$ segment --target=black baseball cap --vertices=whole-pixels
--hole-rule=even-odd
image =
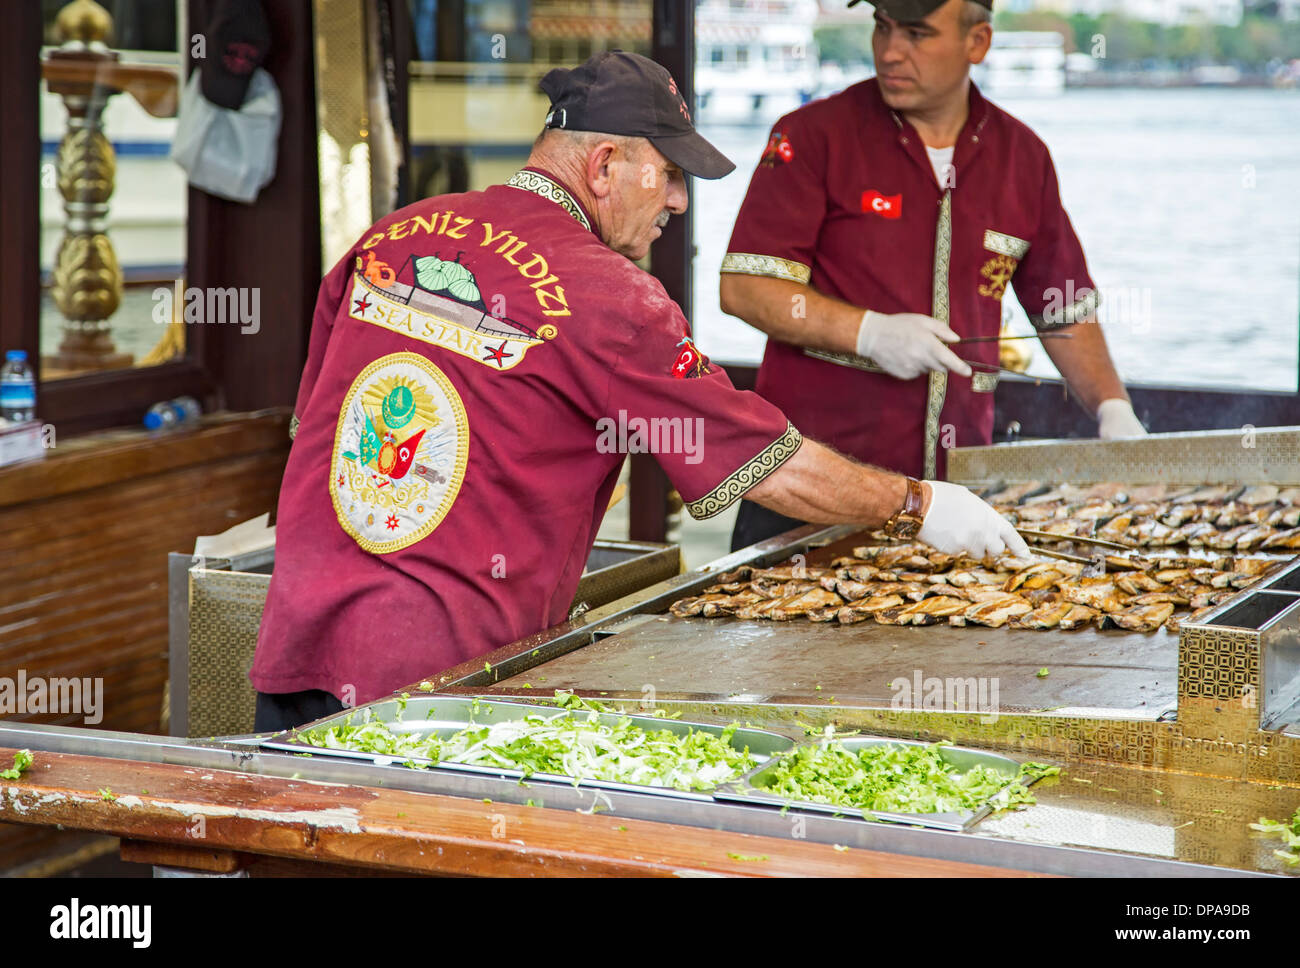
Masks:
[[[719,179],[735,169],[735,165],[695,130],[688,107],[668,70],[647,57],[619,50],[597,53],[575,69],[557,68],[545,74],[538,86],[552,100],[546,122],[547,127],[646,138],[668,159],[688,173],[706,179]]]
[[[918,23],[948,0],[867,0],[892,19],[902,23]],[[991,11],[994,0],[973,0]],[[863,0],[849,0],[848,6],[852,7]]]
[[[243,103],[254,71],[264,60],[270,47],[270,31],[260,0],[219,0],[207,30],[205,56],[200,65],[200,85],[203,96],[211,103],[232,110],[239,110]]]

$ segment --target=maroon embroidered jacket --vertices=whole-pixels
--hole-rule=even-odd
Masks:
[[[940,185],[916,130],[885,104],[873,78],[794,111],[776,122],[739,214],[721,271],[791,279],[863,308],[885,313],[925,313],[944,320],[961,336],[996,336],[1001,325],[1001,300],[1008,282],[1038,328],[1065,325],[1088,316],[1099,302],[1080,244],[1061,203],[1055,171],[1047,148],[1029,128],[989,102],[971,85],[969,118],[956,144],[952,165]],[[991,442],[994,380],[988,373],[969,378],[938,374],[900,382],[857,356],[821,353],[769,339],[756,390],[783,410],[806,434],[858,458],[912,475],[943,476],[943,448]],[[991,364],[997,363],[997,343],[964,344],[957,355]]]
[[[626,452],[654,452],[695,518],[718,514],[795,452],[802,438],[773,404],[733,388],[725,373],[694,348],[686,320],[658,281],[601,243],[584,212],[562,184],[542,172],[525,168],[506,185],[418,202],[376,223],[330,273],[321,286],[295,412],[299,420],[279,499],[276,559],[251,676],[258,691],[276,693],[320,688],[347,702],[365,702],[564,620]]]

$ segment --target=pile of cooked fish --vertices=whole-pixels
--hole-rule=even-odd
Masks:
[[[1048,487],[1036,481],[1002,489],[983,497],[1015,525],[1060,535],[1064,541],[1072,537],[1094,537],[1148,549],[1184,546],[1218,551],[1287,553],[1300,550],[1300,487],[1218,485],[1202,487],[1162,485],[1130,486],[1111,484]]]
[[[1135,632],[1176,631],[1181,622],[1194,622],[1278,565],[1280,555],[1300,548],[1300,488],[1124,486],[1110,484],[1082,487],[1023,484],[986,495],[986,499],[1016,525],[1060,535],[1065,544],[1078,537],[1098,537],[1133,546],[1135,551],[1092,557],[1090,564],[1000,556],[981,560],[941,553],[924,544],[891,542],[882,534],[873,535],[882,544],[861,546],[826,567],[741,568],[724,575],[703,594],[678,601],[670,609],[673,615],[851,623],[871,620],[884,625],[972,625],[1026,629],[1117,628]],[[1157,550],[1185,544],[1201,552],[1182,554]],[[1216,551],[1261,552],[1265,555],[1220,554]],[[1074,545],[1086,554],[1096,548]]]

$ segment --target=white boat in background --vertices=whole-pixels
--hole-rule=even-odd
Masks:
[[[1050,31],[995,31],[992,46],[983,63],[972,68],[972,77],[982,90],[987,93],[1002,94],[1057,96],[1064,92],[1066,79],[1065,39],[1061,34]]]
[[[706,124],[767,124],[813,98],[819,87],[819,60],[812,30],[819,10],[816,0],[700,0],[696,8],[696,59],[695,88],[698,122]]]

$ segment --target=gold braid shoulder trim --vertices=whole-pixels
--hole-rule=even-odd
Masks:
[[[690,516],[697,520],[703,520],[714,516],[731,506],[747,492],[778,468],[798,450],[803,441],[802,434],[788,421],[786,431],[756,456],[734,472],[704,496],[685,505]]]
[[[1040,315],[1032,315],[1028,318],[1036,330],[1045,331],[1060,328],[1082,322],[1096,313],[1101,302],[1101,293],[1096,290],[1084,290],[1082,296],[1068,306],[1051,308],[1051,306]]]
[[[748,253],[736,253],[732,252],[725,255],[721,265],[720,272],[768,276],[787,280],[806,285],[812,276],[810,267],[794,261],[772,256]]]
[[[530,192],[557,204],[587,230],[591,230],[590,223],[579,205],[565,189],[551,179],[536,172],[521,169],[505,182],[506,185]]]

